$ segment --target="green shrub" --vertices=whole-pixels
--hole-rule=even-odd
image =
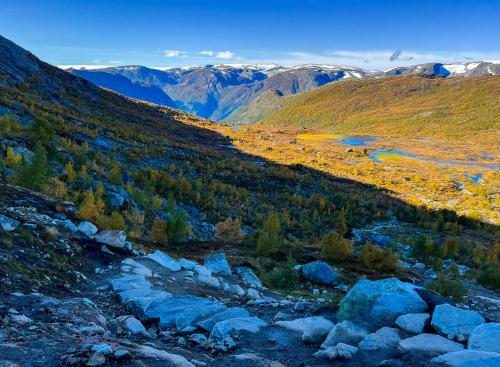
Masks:
[[[281,228],[279,219],[276,214],[271,214],[264,223],[257,236],[257,252],[259,256],[268,256],[277,252],[279,248],[280,236]]]
[[[448,279],[442,276],[437,279],[432,281],[427,285],[427,288],[436,292],[444,296],[453,298],[455,300],[459,301],[463,299],[467,293],[467,290],[463,284],[458,281],[452,279]]]
[[[359,255],[361,263],[368,268],[374,270],[391,271],[391,272],[396,270],[398,266],[398,257],[392,253],[392,249],[388,248],[386,249],[382,249],[369,243],[364,245]]]
[[[263,275],[262,278],[265,284],[269,287],[275,289],[287,290],[291,290],[297,287],[299,282],[299,277],[298,272],[293,269],[294,265],[293,261],[290,257],[285,264],[277,266],[270,272]]]
[[[344,238],[338,233],[334,231],[330,233],[324,237],[321,243],[321,257],[327,260],[338,262],[344,261],[348,257],[352,256],[353,252],[352,242]]]
[[[487,263],[481,267],[479,271],[479,275],[477,279],[478,283],[484,286],[493,288],[500,291],[500,264],[496,263]]]

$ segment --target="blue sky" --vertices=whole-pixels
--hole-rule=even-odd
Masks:
[[[407,1],[263,0],[244,1],[192,0],[135,1],[129,0],[64,0],[0,0],[0,34],[23,46],[47,62],[57,65],[117,65],[138,64],[155,67],[180,66],[225,63],[276,63],[288,66],[307,63],[337,64],[358,66],[368,69],[381,69],[425,62],[441,62],[479,60],[500,60],[500,1],[476,0]]]

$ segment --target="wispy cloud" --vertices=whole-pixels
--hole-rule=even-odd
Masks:
[[[178,50],[164,50],[163,52],[166,58],[167,57],[171,58],[176,57],[183,57],[187,55],[187,52]]]
[[[215,55],[216,58],[225,59],[232,59],[236,57],[236,56],[233,52],[229,51],[220,51],[222,52],[217,52]]]
[[[208,50],[203,50],[205,51],[201,51],[200,54],[201,55],[206,56],[210,56],[210,57],[214,56],[215,52],[214,54],[214,51]]]

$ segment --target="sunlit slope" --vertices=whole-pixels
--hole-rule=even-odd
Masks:
[[[481,141],[498,141],[500,126],[500,76],[484,76],[475,78],[432,79],[419,77],[399,77],[354,81],[346,81],[333,84],[290,98],[285,106],[261,119],[260,123],[284,126],[300,126],[325,129],[339,133],[352,133],[414,137],[428,137],[446,139],[471,139]]]

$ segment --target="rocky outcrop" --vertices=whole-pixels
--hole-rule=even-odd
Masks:
[[[177,271],[181,270],[181,266],[180,263],[175,260],[168,255],[159,250],[158,250],[151,254],[145,257],[149,259],[156,262],[165,268],[171,271]]]
[[[465,348],[463,345],[453,341],[447,339],[439,335],[433,334],[420,334],[400,341],[399,345],[402,350],[406,352],[417,352],[431,354],[441,354],[459,351]]]
[[[410,314],[402,315],[397,318],[395,322],[397,326],[398,326],[405,331],[412,334],[422,334],[429,321],[431,316],[427,313],[418,313],[416,314]]]
[[[16,220],[10,218],[1,214],[0,215],[0,226],[3,231],[7,232],[12,231],[18,228],[20,224],[20,222]]]
[[[302,266],[301,269],[304,278],[314,283],[324,285],[328,285],[332,286],[338,284],[340,281],[340,276],[332,269],[330,265],[322,261],[315,261],[310,263],[309,263]]]
[[[470,335],[468,342],[468,348],[481,351],[492,352],[500,353],[500,323],[486,323],[478,326],[474,329]]]
[[[262,284],[260,280],[255,274],[252,269],[251,269],[247,267],[239,267],[235,270],[237,275],[241,278],[244,283],[252,287],[257,288],[261,288]]]
[[[376,330],[383,326],[393,326],[397,317],[410,313],[420,313],[426,310],[428,306],[415,291],[415,287],[411,284],[402,282],[394,277],[376,281],[363,280],[358,282],[341,301],[338,316],[338,321],[351,321],[372,331]]]
[[[298,319],[291,321],[280,321],[276,322],[276,325],[292,330],[301,332],[302,336],[302,341],[306,343],[313,343],[318,344],[322,342],[334,326],[332,322],[323,317],[319,316],[312,316],[314,317],[309,317]]]
[[[231,276],[232,274],[230,267],[224,254],[219,252],[218,254],[211,254],[205,259],[204,266],[210,270],[214,274],[225,276]]]
[[[485,322],[484,318],[478,312],[461,309],[447,304],[443,304],[436,307],[433,313],[432,318],[431,325],[438,333],[451,339],[467,339],[474,329],[479,325]]]
[[[106,230],[100,232],[94,236],[94,240],[100,243],[111,247],[117,249],[123,249],[125,246],[127,236],[126,236],[125,232],[116,230]]]

